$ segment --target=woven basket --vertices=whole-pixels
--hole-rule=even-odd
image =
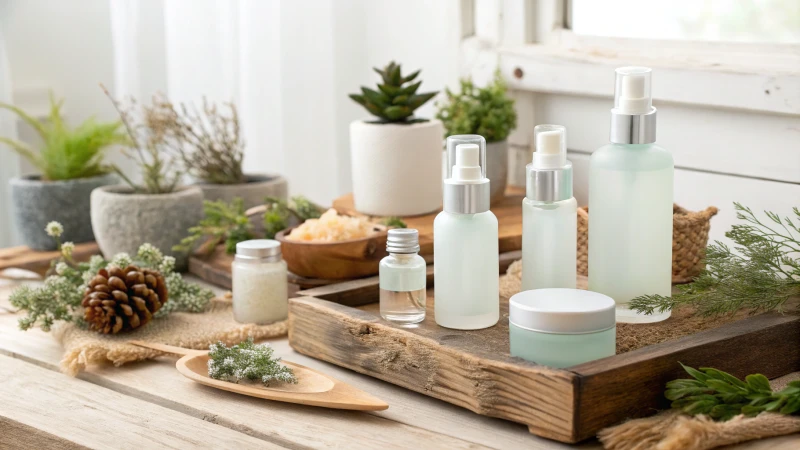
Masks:
[[[707,245],[711,219],[719,210],[715,207],[709,207],[703,211],[697,212],[689,211],[675,204],[673,208],[672,278],[672,283],[686,283],[692,281],[704,268],[705,249]],[[577,267],[577,272],[582,275],[588,275],[588,206],[578,208]]]

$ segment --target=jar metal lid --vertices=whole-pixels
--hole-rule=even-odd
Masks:
[[[405,228],[396,228],[388,230],[387,243],[387,252],[392,253],[416,253],[420,250],[418,234],[418,230]]]
[[[576,289],[556,288],[549,288],[524,291],[512,296],[509,302],[509,319],[511,323],[519,327],[546,333],[571,334],[582,334],[603,331],[612,328],[616,325],[615,316],[615,303],[613,299],[605,295],[590,291]]]
[[[269,258],[273,259],[281,256],[281,245],[279,241],[268,239],[254,239],[240,242],[236,244],[236,256],[238,257],[258,259],[265,258]]]

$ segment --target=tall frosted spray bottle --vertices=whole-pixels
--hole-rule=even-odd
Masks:
[[[577,204],[572,192],[572,164],[566,158],[566,129],[559,125],[539,125],[534,128],[534,140],[536,147],[531,164],[526,166],[526,196],[523,200],[523,224],[522,249],[523,253],[522,290],[549,288],[576,288]]]
[[[616,70],[615,106],[611,111],[611,124],[610,143],[594,152],[591,158],[589,204],[589,289],[610,296],[617,304],[617,322],[639,323],[660,321],[669,317],[671,312],[649,315],[641,315],[627,308],[628,301],[638,296],[653,294],[671,296],[673,183],[674,166],[671,154],[656,144],[656,109],[652,106],[651,87],[651,69],[643,67],[624,67]]]
[[[444,182],[443,211],[434,220],[434,310],[436,323],[441,326],[456,329],[478,329],[490,327],[496,324],[499,318],[498,220],[490,210],[489,180],[486,176],[486,140],[480,135],[455,135],[447,138],[447,176]]]

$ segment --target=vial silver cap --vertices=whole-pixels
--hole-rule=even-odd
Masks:
[[[239,242],[236,246],[236,258],[255,259],[280,259],[281,255],[281,247],[279,241],[268,239],[256,239]]]
[[[418,241],[418,230],[415,229],[399,228],[388,230],[387,245],[387,252],[392,253],[410,254],[419,252],[420,248]]]

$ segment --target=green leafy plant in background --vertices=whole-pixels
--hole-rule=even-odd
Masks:
[[[263,219],[266,238],[273,239],[278,232],[289,227],[292,221],[301,223],[309,219],[319,218],[325,210],[325,209],[302,196],[294,196],[289,202],[271,197],[265,198],[266,210]]]
[[[219,184],[239,184],[247,181],[243,171],[244,144],[240,134],[240,123],[236,106],[232,103],[224,103],[221,107],[203,98],[202,108],[187,104],[173,105],[165,96],[156,96],[153,100],[153,107],[146,109],[146,120],[149,128],[163,134],[165,144],[183,163],[191,176],[208,183]]]
[[[111,266],[124,267],[135,263],[141,267],[159,271],[164,276],[170,299],[154,316],[163,317],[174,311],[201,312],[206,310],[213,296],[213,292],[196,284],[188,282],[174,269],[175,259],[170,256],[164,256],[161,251],[148,243],[142,244],[134,258],[125,253],[116,254],[109,262],[99,255],[92,256],[88,262],[76,262],[72,256],[74,245],[70,242],[61,242],[60,237],[64,229],[58,222],[50,222],[46,228],[47,233],[56,240],[60,253],[59,257],[51,261],[51,273],[40,287],[23,285],[15,289],[9,297],[11,305],[19,310],[26,311],[27,315],[19,320],[19,327],[24,330],[38,326],[45,331],[49,331],[56,322],[74,322],[82,327],[83,323],[81,301],[88,284],[100,269]]]
[[[201,243],[206,253],[210,253],[219,243],[224,242],[228,254],[235,253],[237,243],[254,238],[253,226],[246,215],[242,198],[235,198],[230,204],[222,200],[214,201],[204,201],[204,209],[205,217],[195,226],[188,229],[189,235],[183,239],[180,244],[173,247],[174,251],[190,252]]]
[[[65,123],[62,112],[63,100],[57,100],[50,94],[50,111],[46,121],[41,122],[15,106],[0,102],[0,108],[12,111],[34,129],[42,140],[41,148],[37,150],[24,143],[0,136],[0,143],[6,144],[14,151],[26,159],[41,172],[44,181],[68,180],[103,175],[113,170],[102,162],[106,151],[112,144],[129,145],[130,141],[126,133],[121,128],[122,122],[98,122],[93,118],[89,118],[75,128],[71,128]]]
[[[117,110],[130,138],[132,149],[123,153],[137,165],[141,173],[142,183],[136,183],[123,172],[118,166],[114,166],[114,171],[132,188],[135,193],[154,194],[161,194],[174,192],[177,188],[183,174],[183,167],[176,158],[171,156],[166,141],[168,136],[167,130],[162,127],[163,121],[155,118],[162,114],[172,114],[164,109],[157,96],[153,98],[152,106],[140,105],[132,97],[125,105],[113,98],[107,89],[100,85]]]
[[[788,217],[783,218],[772,212],[765,212],[768,221],[759,220],[750,208],[734,202],[737,218],[746,223],[734,225],[725,235],[735,243],[733,250],[719,241],[706,249],[706,268],[692,283],[679,286],[679,293],[670,297],[655,295],[640,296],[630,301],[630,308],[644,314],[660,313],[684,306],[693,306],[701,316],[710,316],[735,313],[741,310],[757,313],[776,310],[782,312],[789,299],[800,296],[800,235],[800,208],[793,208],[794,220]]]
[[[768,380],[764,375],[758,374],[748,375],[743,381],[725,372],[711,368],[703,368],[699,370],[680,364],[693,379],[679,379],[668,382],[666,386],[665,397],[672,401],[672,407],[690,415],[704,414],[716,420],[728,420],[738,415],[754,416],[764,412],[771,412],[783,414],[797,414],[800,410],[800,381],[792,381],[782,390],[778,392],[772,391]]]
[[[285,366],[280,363],[280,357],[275,357],[273,349],[267,344],[255,344],[251,338],[229,348],[221,341],[209,347],[208,373],[211,378],[238,383],[242,380],[256,380],[268,386],[273,382],[296,384],[298,381],[291,368]]]
[[[437,103],[438,111],[435,117],[443,122],[446,132],[446,136],[462,134],[478,134],[484,136],[488,142],[497,142],[505,140],[516,126],[517,116],[514,107],[514,100],[509,97],[506,84],[498,70],[495,74],[494,81],[484,88],[476,87],[470,78],[460,80],[460,92],[454,92],[449,89],[445,91],[446,99],[442,104]]]
[[[434,97],[439,92],[417,93],[422,81],[413,82],[422,71],[418,70],[404,77],[401,72],[401,66],[393,61],[382,69],[373,68],[381,76],[383,83],[377,85],[378,91],[365,87],[361,87],[362,94],[350,94],[349,97],[359,104],[365,107],[370,113],[379,118],[378,123],[414,123],[427,121],[426,119],[414,118],[414,111]]]

